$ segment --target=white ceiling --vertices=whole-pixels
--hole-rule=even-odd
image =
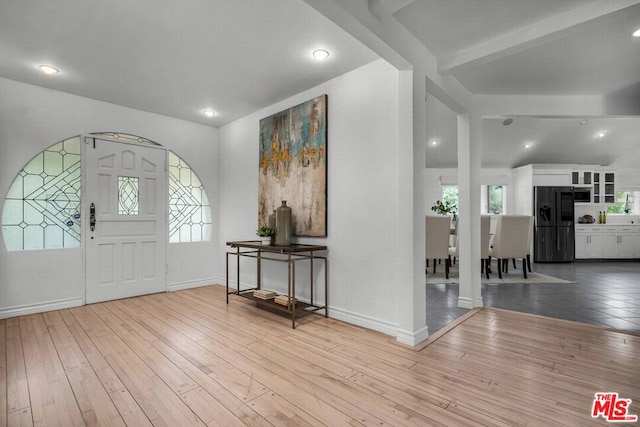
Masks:
[[[317,0],[55,0],[0,0],[0,77],[11,79],[168,116],[217,127],[378,59],[377,55],[309,5]],[[640,0],[321,0],[342,5],[376,8],[414,36],[436,57],[440,74],[453,76],[472,94],[514,95],[607,95],[615,92],[640,96],[640,39],[632,39],[629,34],[640,27]],[[590,118],[585,126],[576,118],[516,118],[511,126],[501,126],[502,119],[485,119],[483,133],[483,167],[511,167],[529,163],[571,163],[637,165],[640,160],[628,154],[639,152],[640,118]],[[455,116],[431,96],[427,103],[429,136],[442,142],[436,147],[428,147],[427,167],[445,167],[457,165]],[[50,63],[62,71],[54,77],[43,76],[35,68],[42,63]],[[325,48],[332,52],[327,62],[317,62],[310,58],[312,49]],[[595,144],[590,137],[598,130],[607,130],[607,137]],[[200,114],[207,107],[220,113],[210,120]],[[535,142],[530,150],[520,149],[526,139]]]
[[[393,15],[438,58],[440,70],[450,63],[462,63],[457,67],[452,67],[451,72],[472,94],[515,95],[600,95],[628,87],[640,81],[640,40],[631,38],[631,34],[640,27],[640,4],[616,10],[611,5],[635,3],[606,0],[423,0],[412,2]]]
[[[1,0],[0,8],[0,76],[133,108],[218,127],[375,60],[378,56],[300,0],[180,0]],[[45,76],[38,72],[37,64],[49,63],[60,69],[59,75]],[[321,63],[312,58],[311,52],[319,47],[331,51],[329,59]],[[206,108],[211,108],[220,114],[210,120],[199,113]]]
[[[482,154],[482,167],[515,167],[530,163],[595,164],[637,168],[640,161],[640,38],[631,37],[632,32],[640,28],[640,1],[538,0],[422,0],[409,2],[392,14],[394,18],[436,56],[440,73],[452,75],[473,95],[597,95],[618,100],[621,94],[626,101],[625,111],[633,110],[638,116],[602,117],[516,117],[510,126],[501,125],[505,118],[483,119]],[[438,140],[438,146],[427,145],[426,167],[457,167],[457,140],[455,115],[434,97],[430,95],[427,99],[428,134],[427,141]],[[607,133],[604,138],[596,139],[595,134],[601,131]],[[529,149],[523,149],[525,143],[532,143]],[[583,119],[588,119],[586,125],[579,125]]]

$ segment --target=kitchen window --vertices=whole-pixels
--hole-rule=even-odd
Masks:
[[[481,214],[501,214],[506,213],[506,186],[502,185],[481,185]],[[459,208],[458,187],[457,185],[442,185],[442,201],[446,204],[453,204]]]
[[[505,205],[504,203],[505,199],[504,194],[505,187],[500,185],[488,185],[483,187],[483,195],[486,191],[486,205],[484,202],[482,206],[486,206],[486,213],[491,214],[500,214],[504,213],[505,209]]]
[[[617,191],[616,196],[615,203],[607,207],[607,214],[636,214],[640,213],[640,191]]]

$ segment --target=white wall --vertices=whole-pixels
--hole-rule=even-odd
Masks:
[[[533,168],[531,165],[528,165],[513,169],[513,196],[511,199],[513,202],[513,213],[518,214],[531,215],[533,211]]]
[[[220,241],[254,238],[257,226],[258,144],[259,120],[272,114],[326,93],[328,97],[328,238],[297,238],[297,242],[325,244],[329,247],[330,316],[394,335],[397,327],[394,292],[399,286],[410,285],[397,282],[403,274],[398,254],[399,245],[412,245],[412,241],[402,242],[396,236],[400,227],[396,218],[401,206],[397,206],[399,168],[398,163],[398,71],[383,60],[379,60],[220,128],[220,207]],[[286,272],[271,265],[264,275],[268,287],[285,292]],[[242,263],[241,283],[251,283],[255,276],[251,263]],[[223,242],[218,250],[222,253],[225,249]],[[305,272],[300,272],[300,278],[306,278]]]
[[[640,191],[640,168],[617,168],[615,177],[616,181],[616,191]]]
[[[215,223],[218,215],[217,195],[218,131],[213,128],[127,108],[0,78],[0,212],[9,187],[16,175],[24,165],[42,150],[66,138],[85,133],[111,131],[134,134],[151,139],[172,150],[186,161],[202,180],[212,204],[214,223],[214,242],[193,244],[169,244],[169,284],[173,289],[211,282],[220,264]],[[0,317],[5,317],[67,306],[82,304],[84,297],[83,249],[66,249],[7,252],[2,240],[0,244]]]

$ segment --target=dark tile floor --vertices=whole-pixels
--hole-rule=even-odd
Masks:
[[[494,307],[593,324],[640,333],[640,261],[580,261],[572,263],[548,264],[536,264],[532,266],[533,271],[576,282],[569,284],[514,284],[482,285],[482,296],[485,307]],[[469,310],[457,307],[458,285],[427,284],[427,323],[430,333],[434,332],[468,311]]]

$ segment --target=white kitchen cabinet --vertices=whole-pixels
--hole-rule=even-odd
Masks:
[[[617,258],[621,259],[634,257],[634,236],[635,228],[632,226],[608,226],[604,228],[604,250],[605,258]]]
[[[582,186],[588,186],[593,185],[593,171],[581,170],[579,171],[573,171],[571,174],[571,184],[575,186],[575,185]]]
[[[635,248],[634,250],[635,242],[634,235],[630,234],[626,235],[622,234],[619,241],[619,258],[635,258]]]
[[[575,231],[575,238],[576,244],[575,255],[575,259],[621,259],[640,258],[640,226],[628,225],[622,226],[618,225],[610,226],[598,225],[596,226],[576,226]]]
[[[584,233],[580,233],[576,232],[575,235],[575,259],[588,259],[589,257],[588,250],[587,246],[589,241],[588,234]]]
[[[615,203],[616,199],[615,184],[615,172],[609,171],[599,171],[593,173],[593,203]]]
[[[604,227],[594,226],[576,226],[575,231],[575,258],[578,259],[603,258],[605,253],[605,246],[603,236]]]
[[[570,169],[533,169],[533,186],[571,186],[572,178]]]

